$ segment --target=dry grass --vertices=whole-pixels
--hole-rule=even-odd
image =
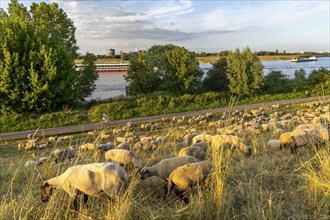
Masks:
[[[104,161],[104,156],[98,152],[82,152],[74,161],[66,162],[56,165],[49,163],[33,168],[25,168],[24,163],[28,160],[35,159],[49,155],[53,149],[23,152],[15,150],[19,141],[8,141],[0,143],[0,179],[1,183],[0,194],[0,219],[171,219],[329,219],[330,197],[330,167],[328,157],[330,149],[329,144],[317,152],[313,149],[299,148],[297,156],[291,155],[289,150],[278,150],[266,148],[266,142],[273,137],[273,130],[261,135],[250,135],[242,136],[243,142],[253,147],[253,156],[247,157],[238,151],[208,151],[216,167],[209,187],[197,186],[189,190],[190,203],[186,204],[172,193],[169,198],[163,201],[164,187],[164,181],[157,177],[152,177],[145,180],[140,180],[138,170],[131,168],[127,170],[129,177],[129,187],[121,197],[112,201],[105,197],[90,197],[86,205],[82,204],[77,212],[73,210],[70,198],[64,191],[59,190],[53,195],[48,203],[41,203],[39,192],[41,181],[58,175],[74,164],[78,164]],[[181,148],[174,144],[174,140],[182,137],[184,132],[176,124],[153,132],[144,132],[145,135],[164,135],[170,131],[170,140],[153,152],[138,152],[138,156],[145,165],[151,165],[164,158],[176,156]],[[82,134],[76,136],[72,142],[58,142],[53,148],[62,148],[96,139]],[[215,129],[205,127],[196,128],[200,131],[208,131],[212,134],[216,133]]]

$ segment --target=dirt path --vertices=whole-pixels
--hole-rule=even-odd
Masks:
[[[241,110],[250,109],[269,106],[278,104],[282,105],[289,104],[293,104],[314,101],[325,100],[329,100],[330,96],[323,96],[321,97],[313,97],[298,99],[286,100],[270,102],[245,105],[237,106],[226,107],[188,112],[179,113],[164,115],[153,116],[140,118],[127,119],[123,120],[112,121],[106,125],[98,123],[69,126],[64,127],[41,129],[37,130],[23,131],[19,132],[1,133],[0,136],[0,140],[21,138],[25,138],[28,134],[36,132],[36,134],[40,136],[47,135],[63,134],[68,133],[80,132],[84,132],[105,127],[112,127],[121,125],[125,125],[127,122],[136,123],[145,123],[149,122],[158,121],[164,118],[170,119],[175,116],[180,116],[190,117],[196,115],[204,114],[209,113],[215,113],[228,112],[236,110]]]

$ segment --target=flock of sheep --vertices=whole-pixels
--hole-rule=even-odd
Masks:
[[[293,154],[297,153],[297,148],[304,146],[314,146],[319,147],[323,144],[329,142],[330,104],[326,105],[318,102],[305,104],[308,110],[300,110],[287,113],[277,110],[280,106],[265,107],[257,109],[230,112],[224,113],[219,116],[209,114],[191,117],[192,118],[175,117],[171,120],[163,119],[159,122],[139,125],[128,124],[121,128],[116,128],[111,131],[96,131],[88,132],[86,136],[91,136],[95,141],[72,146],[67,148],[53,150],[50,157],[43,157],[36,161],[27,161],[25,166],[35,166],[52,160],[56,163],[77,157],[81,151],[99,151],[104,152],[104,162],[76,165],[69,168],[62,174],[43,182],[41,188],[42,201],[47,201],[55,188],[65,190],[74,201],[74,208],[78,205],[77,198],[79,194],[83,194],[86,203],[88,196],[98,196],[104,193],[111,198],[117,197],[126,189],[129,184],[127,172],[132,167],[139,169],[141,180],[154,176],[158,176],[166,181],[164,199],[170,195],[171,190],[175,188],[176,195],[189,203],[186,192],[190,187],[200,183],[207,185],[211,180],[212,172],[219,172],[214,169],[215,165],[211,155],[221,149],[238,150],[248,157],[253,154],[253,148],[246,145],[241,138],[252,134],[259,134],[267,132],[271,132],[273,136],[279,138],[269,140],[267,144],[270,148],[276,149],[289,148]],[[176,147],[180,149],[176,157],[166,158],[151,166],[144,166],[136,155],[149,151],[155,151],[166,143],[171,143]],[[73,136],[51,137],[46,141],[29,134],[27,141],[19,144],[18,149],[23,150],[40,149],[52,147],[57,142],[67,140],[72,141]],[[149,136],[138,134],[147,131],[152,132],[167,125],[174,126],[182,130],[182,136],[176,137],[169,132],[164,136],[153,135]],[[113,138],[114,142],[101,143],[109,140]],[[199,133],[196,128],[205,130]]]

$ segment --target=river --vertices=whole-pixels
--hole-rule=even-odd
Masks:
[[[86,100],[97,99],[105,99],[116,96],[120,95],[125,94],[125,86],[127,86],[127,82],[125,81],[123,75],[125,74],[121,72],[112,72],[110,73],[100,73],[99,78],[96,82],[96,88],[91,96]],[[326,69],[330,70],[330,57],[319,57],[317,61],[307,62],[291,62],[288,60],[279,60],[263,61],[264,69],[264,74],[268,74],[272,70],[279,70],[281,71],[290,78],[293,78],[295,70],[303,68],[308,75],[311,71],[319,69],[321,67],[328,68]],[[210,64],[200,64],[200,66],[205,72],[213,66]]]

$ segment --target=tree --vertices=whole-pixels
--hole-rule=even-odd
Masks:
[[[307,82],[306,75],[306,71],[304,69],[300,68],[299,70],[295,70],[294,75],[293,83],[294,87],[295,90],[300,91],[304,89],[305,89],[306,84]]]
[[[83,98],[90,96],[95,89],[96,88],[95,81],[98,79],[99,75],[96,71],[95,60],[96,62],[96,57],[94,54],[90,53],[87,52],[85,56],[84,57],[83,63],[83,67],[81,71],[77,71],[76,77],[78,82],[77,85],[77,90],[80,95],[81,100],[83,101]]]
[[[164,67],[165,71],[163,77],[162,90],[174,94],[179,94],[190,93],[194,92],[198,88],[203,72],[199,69],[199,65],[195,57],[186,49],[182,47],[177,47],[172,50],[165,52],[165,60]]]
[[[228,88],[229,82],[227,76],[227,62],[225,57],[221,57],[217,62],[213,64],[211,69],[207,72],[206,76],[202,82],[203,88],[206,91],[218,91],[225,92],[229,90]]]
[[[29,111],[36,111],[38,112],[52,110],[56,109],[64,105],[71,105],[77,101],[85,98],[88,92],[81,92],[82,84],[87,82],[90,86],[95,81],[95,77],[91,77],[88,81],[87,77],[77,77],[74,61],[78,57],[75,35],[75,28],[72,21],[68,18],[65,12],[54,3],[50,5],[45,3],[37,4],[33,2],[29,12],[23,4],[19,4],[17,0],[13,0],[9,3],[8,14],[2,10],[0,13],[0,100],[3,108],[10,109],[18,112]],[[82,74],[88,74],[86,69]],[[78,81],[83,79],[85,82]]]
[[[278,93],[282,93],[291,92],[292,88],[291,88],[289,79],[281,72],[283,71],[273,70],[265,76],[263,82],[262,91],[272,94]]]
[[[256,54],[251,52],[250,48],[246,47],[241,54],[240,49],[236,49],[235,52],[228,54],[227,59],[227,75],[229,82],[229,86],[230,92],[236,95],[251,96],[255,93],[256,89],[260,88],[262,80],[263,72],[263,66],[260,60]]]
[[[147,57],[148,58],[146,53],[143,52],[138,55],[138,57],[131,57],[130,60],[130,66],[129,70],[124,76],[125,80],[129,83],[128,88],[129,94],[133,95],[144,94],[150,94],[158,90],[160,83],[161,79],[159,75],[157,67],[147,62],[146,63]]]
[[[139,54],[138,58],[130,58],[130,69],[124,77],[129,84],[129,88],[130,94],[150,94],[154,92],[161,91],[174,94],[180,94],[195,91],[199,84],[203,73],[199,68],[195,55],[184,48],[170,44],[166,45],[154,45],[145,52]]]

